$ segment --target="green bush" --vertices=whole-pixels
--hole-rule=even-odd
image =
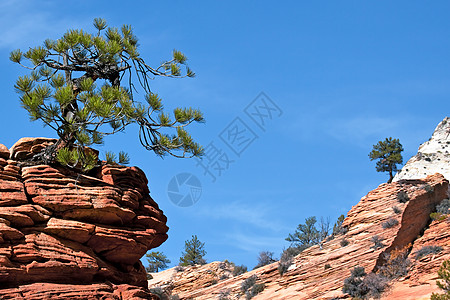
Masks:
[[[450,260],[445,260],[440,267],[438,274],[439,279],[443,280],[443,282],[442,282],[438,280],[436,283],[438,287],[444,291],[444,294],[439,294],[433,293],[430,299],[433,300],[450,300]]]
[[[433,220],[437,220],[442,221],[446,219],[448,215],[437,212],[435,212],[430,214],[430,218]]]

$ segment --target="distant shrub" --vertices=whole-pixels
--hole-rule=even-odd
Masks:
[[[223,289],[225,290],[221,290],[218,295],[218,300],[229,300],[230,292],[231,292],[230,289]]]
[[[381,242],[384,240],[377,235],[376,235],[372,237],[371,240],[374,244],[371,248],[377,250],[377,249],[385,247],[385,245]]]
[[[293,258],[301,252],[301,250],[296,247],[289,247],[282,252],[279,263],[278,267],[279,275],[283,275],[293,263]]]
[[[261,284],[255,284],[252,288],[252,293],[251,291],[252,296],[255,296],[260,293],[265,289],[265,284],[263,283],[259,283]]]
[[[233,276],[238,276],[247,272],[247,267],[244,265],[238,265],[240,266],[235,266],[233,269]]]
[[[348,245],[349,243],[349,241],[345,238],[343,238],[340,242],[341,247],[344,247]]]
[[[246,297],[246,299],[250,299],[252,298],[263,291],[265,287],[264,283],[256,284],[256,282],[258,278],[255,274],[244,280],[244,281],[241,285],[241,290],[244,294]]]
[[[449,213],[450,205],[450,200],[448,199],[443,199],[440,204],[436,206],[436,212],[439,213],[443,214],[447,214]]]
[[[401,212],[401,211],[397,206],[393,206],[392,208],[395,214],[400,214]]]
[[[433,220],[437,220],[442,221],[446,219],[448,215],[437,212],[435,212],[430,214],[430,218]]]
[[[169,299],[172,300],[180,300],[180,298],[176,293],[175,295],[171,295]]]
[[[147,273],[147,280],[149,280],[153,279],[153,276],[149,273]]]
[[[389,282],[387,278],[379,274],[371,273],[364,278],[364,279],[362,283],[362,288],[363,292],[366,292],[366,297],[370,298],[379,299],[382,294],[387,288],[389,284]]]
[[[427,184],[426,183],[423,187],[423,188],[427,193],[431,193],[435,190],[434,189],[431,185]]]
[[[397,200],[401,203],[405,203],[409,201],[410,200],[408,195],[405,191],[401,191],[397,193]]]
[[[423,246],[422,248],[415,252],[415,259],[418,260],[421,258],[430,254],[435,254],[439,253],[444,249],[440,246],[436,246],[432,245],[434,246]]]
[[[241,291],[245,293],[247,291],[253,287],[255,285],[258,278],[256,275],[252,275],[243,281],[241,285]]]
[[[345,219],[345,215],[340,215],[338,219],[334,225],[333,227],[332,236],[341,235],[339,234],[344,234],[348,231],[347,230],[346,228],[342,226],[342,224]]]
[[[273,257],[274,253],[269,251],[261,251],[257,259],[258,259],[258,264],[252,269],[256,269],[275,262],[278,261]]]
[[[356,299],[379,298],[383,292],[388,286],[388,282],[387,278],[381,275],[373,273],[366,274],[363,267],[355,267],[351,272],[351,276],[344,280],[343,293],[350,295],[352,298]]]
[[[391,218],[386,221],[382,223],[382,228],[385,229],[391,228],[399,224],[398,220],[393,218]]]
[[[170,300],[169,295],[169,293],[162,288],[160,287],[149,288],[150,293],[151,293],[159,297],[159,299],[164,300]]]
[[[184,270],[184,267],[179,265],[178,265],[173,269],[177,272],[180,272]]]
[[[405,250],[394,250],[389,253],[384,253],[383,257],[385,262],[379,269],[379,273],[389,279],[398,278],[407,275],[410,269],[411,265],[410,261],[407,257],[409,252]]]
[[[331,265],[329,264],[325,264],[324,266],[324,270],[330,269],[331,267]]]

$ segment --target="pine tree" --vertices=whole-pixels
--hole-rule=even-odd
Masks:
[[[385,139],[385,141],[380,141],[375,145],[373,145],[373,150],[369,154],[370,160],[372,161],[378,159],[376,166],[376,170],[379,172],[388,172],[390,177],[388,183],[392,182],[394,176],[393,173],[397,171],[397,164],[403,164],[403,159],[401,153],[404,150],[399,140],[400,139],[393,139],[390,137]]]
[[[201,156],[203,148],[193,140],[184,127],[194,122],[204,122],[203,116],[199,110],[190,108],[174,108],[172,119],[164,110],[161,98],[150,89],[150,81],[158,76],[177,78],[196,76],[186,64],[187,58],[181,51],[174,50],[171,59],[163,62],[158,67],[151,67],[141,58],[138,49],[138,40],[129,25],[124,25],[120,28],[108,27],[105,20],[98,18],[93,20],[96,33],[89,33],[83,30],[69,30],[58,40],[44,40],[43,45],[32,48],[25,52],[17,50],[11,52],[10,60],[28,69],[30,73],[17,79],[15,89],[19,93],[22,106],[27,110],[32,121],[40,120],[46,125],[55,130],[59,138],[58,142],[33,158],[38,161],[51,164],[56,160],[65,165],[87,171],[96,165],[98,158],[91,152],[85,150],[87,145],[102,144],[104,136],[124,131],[129,124],[136,123],[139,127],[139,140],[146,149],[154,151],[159,157],[168,154],[179,157]],[[127,155],[119,155],[119,162],[124,163],[128,160]],[[121,86],[121,82],[126,82],[126,86]],[[137,95],[145,95],[141,100]],[[146,104],[138,102],[145,100]]]
[[[439,294],[433,293],[430,299],[433,300],[449,300],[450,298],[450,260],[445,260],[440,267],[440,268],[438,272],[438,277],[444,282],[438,281],[436,282],[437,286],[444,291],[444,294]]]
[[[313,245],[318,243],[319,239],[320,232],[316,229],[315,225],[317,221],[315,216],[306,218],[305,224],[299,224],[296,230],[293,234],[289,234],[285,240],[290,242],[298,248],[303,250]]]
[[[203,243],[198,239],[196,235],[193,235],[191,240],[189,240],[185,241],[185,249],[180,258],[180,265],[183,266],[197,265],[199,264],[201,265],[206,264],[206,260],[202,257],[206,255],[206,250],[205,252],[204,247],[205,243]]]
[[[172,262],[161,252],[157,251],[153,251],[151,252],[146,254],[147,260],[149,264],[150,265],[146,268],[147,272],[153,273],[163,269],[167,268],[169,263]]]

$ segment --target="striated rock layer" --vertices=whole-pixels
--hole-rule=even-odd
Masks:
[[[22,166],[22,160],[29,158],[54,140],[39,138],[35,139],[25,138],[16,143],[9,152],[5,146],[0,145],[0,299],[149,299],[153,297],[147,289],[146,271],[139,260],[148,250],[157,247],[167,239],[166,217],[149,195],[145,174],[139,168],[114,165],[103,166],[90,176],[74,173],[69,170],[46,165]]]
[[[278,263],[271,264],[232,278],[222,280],[210,286],[203,280],[199,280],[193,269],[186,273],[172,273],[173,283],[167,282],[167,279],[149,283],[172,287],[172,294],[177,294],[182,299],[219,299],[246,299],[240,288],[244,280],[255,274],[258,278],[256,283],[264,283],[264,291],[251,299],[350,299],[341,292],[344,279],[350,276],[351,269],[360,265],[368,272],[376,271],[385,264],[385,255],[394,250],[410,250],[409,254],[412,264],[407,276],[391,282],[391,289],[384,294],[385,299],[429,299],[431,293],[439,291],[435,283],[439,266],[443,260],[450,257],[450,238],[447,221],[435,221],[429,226],[429,214],[435,210],[435,206],[447,197],[448,182],[441,174],[435,174],[420,180],[403,180],[389,184],[383,184],[363,197],[359,203],[350,210],[343,224],[347,232],[323,243],[322,248],[314,246],[307,249],[294,258],[294,264],[281,276],[278,271]],[[416,260],[415,253],[425,245],[439,245],[443,250],[437,255],[427,255]],[[378,236],[384,246],[378,248],[374,248],[373,236]],[[404,193],[408,194],[408,199],[398,196]],[[385,225],[386,220],[390,222],[390,227]],[[348,246],[341,242],[344,240],[348,241]]]

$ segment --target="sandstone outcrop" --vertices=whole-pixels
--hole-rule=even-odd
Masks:
[[[232,278],[221,280],[207,287],[203,280],[199,280],[195,270],[191,270],[185,274],[173,273],[172,293],[177,294],[182,299],[216,299],[221,295],[228,295],[226,299],[244,299],[241,287],[243,281],[253,275],[257,276],[257,283],[263,283],[265,287],[263,292],[251,299],[350,299],[342,293],[343,280],[349,276],[351,269],[357,266],[363,266],[367,272],[376,271],[385,264],[385,254],[395,250],[407,250],[412,262],[411,269],[406,277],[392,281],[390,290],[385,293],[385,299],[422,299],[439,290],[435,284],[436,274],[440,264],[450,253],[450,236],[446,232],[447,221],[433,222],[427,230],[429,222],[429,214],[435,210],[435,206],[447,197],[448,182],[441,174],[435,174],[420,180],[403,180],[389,184],[383,184],[363,197],[360,202],[351,209],[343,224],[347,232],[324,242],[322,247],[314,246],[307,249],[294,258],[293,265],[281,276],[278,270],[278,263],[274,263]],[[443,248],[439,255],[428,256],[415,260],[414,255],[422,245],[439,244]],[[375,247],[372,238],[377,235],[384,245],[379,248]],[[165,281],[150,281],[153,286],[162,283],[169,287],[168,276]],[[342,244],[343,239],[348,241],[348,245]],[[390,222],[391,226],[385,226],[386,222]]]
[[[21,162],[55,141],[42,138],[33,139],[25,138],[16,143],[9,152],[5,146],[0,145],[0,299],[153,299],[147,288],[146,271],[139,260],[148,250],[157,247],[167,239],[166,217],[150,196],[145,175],[139,168],[114,165],[105,165],[96,169],[89,175],[77,174],[67,169],[45,165],[23,166]]]

